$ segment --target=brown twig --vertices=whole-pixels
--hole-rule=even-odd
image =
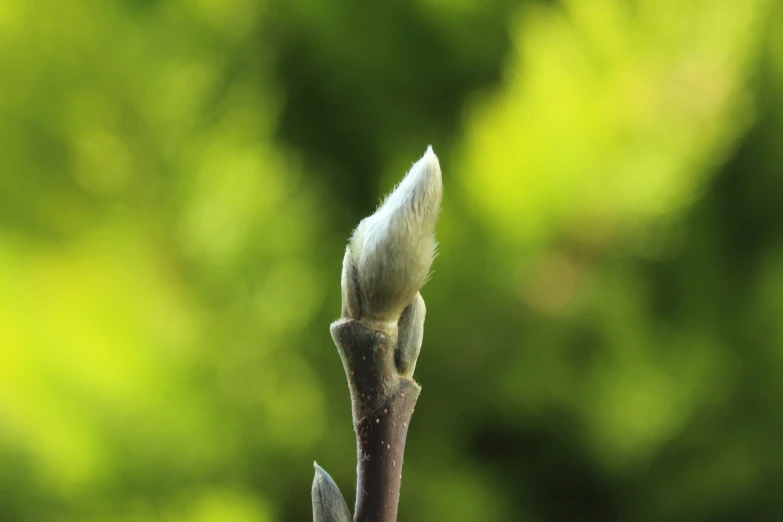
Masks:
[[[421,387],[410,378],[399,376],[394,360],[395,340],[388,333],[370,328],[355,320],[341,320],[332,325],[332,334],[344,364],[352,398],[354,427],[357,441],[357,489],[354,522],[396,522],[401,481],[404,452],[408,428]]]

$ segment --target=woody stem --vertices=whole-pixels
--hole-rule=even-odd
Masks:
[[[352,399],[352,406],[357,445],[357,489],[354,522],[396,522],[405,445],[409,423],[420,391],[419,385],[410,378],[398,376],[394,363],[393,344],[396,340],[396,332],[386,332],[353,320],[342,320],[332,324],[332,334],[341,356],[348,380]]]

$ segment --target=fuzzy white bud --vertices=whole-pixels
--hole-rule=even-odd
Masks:
[[[362,220],[353,233],[344,258],[342,279],[343,301],[343,315],[356,319],[368,319],[374,321],[397,321],[402,311],[414,298],[428,276],[435,253],[436,244],[434,235],[435,227],[440,211],[442,195],[442,182],[440,164],[430,145],[422,158],[415,163],[405,177],[386,199],[374,214]]]

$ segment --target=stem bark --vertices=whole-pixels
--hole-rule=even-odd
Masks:
[[[394,360],[394,350],[397,339],[397,326],[385,324],[367,324],[351,319],[342,319],[332,324],[331,332],[343,362],[351,394],[354,426],[357,443],[357,486],[354,522],[396,522],[400,491],[405,444],[409,425],[420,390],[419,386],[412,378],[399,375]]]

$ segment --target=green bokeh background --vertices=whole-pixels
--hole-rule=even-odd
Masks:
[[[327,468],[352,504],[355,460],[348,391],[327,325],[339,315],[341,255],[350,232],[431,143],[441,159],[445,190],[434,275],[422,291],[429,310],[417,377],[423,388],[409,435],[400,509],[400,521],[780,521],[783,504],[783,4],[773,0],[406,0],[395,2],[287,0],[3,0],[0,5],[0,517],[3,522],[258,522],[311,520],[312,460]]]

